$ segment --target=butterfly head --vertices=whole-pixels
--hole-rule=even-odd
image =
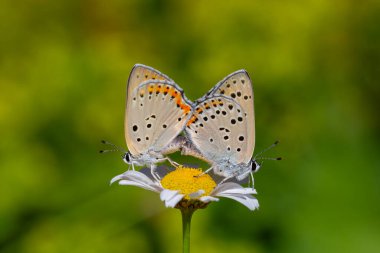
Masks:
[[[251,172],[255,173],[256,172],[260,169],[261,165],[261,163],[260,165],[257,161],[252,159],[250,163],[251,171]]]
[[[132,161],[131,156],[132,156],[130,152],[128,151],[124,153],[122,159],[123,157],[123,161],[128,164],[131,164],[131,159]]]

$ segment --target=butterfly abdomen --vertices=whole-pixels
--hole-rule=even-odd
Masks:
[[[193,144],[193,143],[186,138],[186,142],[182,145],[181,150],[181,155],[192,156],[199,159],[204,161],[210,164],[212,164],[212,161],[207,159]]]

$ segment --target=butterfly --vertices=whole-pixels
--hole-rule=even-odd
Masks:
[[[173,164],[178,165],[165,155],[178,151],[184,142],[184,137],[179,135],[183,130],[192,114],[192,104],[186,97],[182,89],[171,79],[167,76],[152,68],[141,64],[136,64],[133,68],[128,79],[127,90],[127,96],[124,128],[125,132],[125,138],[128,149],[123,156],[123,160],[134,168],[134,166],[150,166],[153,176],[157,176],[154,172],[157,163],[167,160]]]
[[[189,141],[182,148],[182,154],[195,156],[210,163],[212,167],[204,173],[212,169],[215,174],[225,177],[222,181],[235,177],[238,181],[242,180],[250,174],[253,185],[253,178],[252,174],[260,168],[260,164],[252,157],[255,145],[255,132],[254,101],[252,83],[248,73],[244,70],[239,70],[226,77],[211,89],[206,95],[195,102],[193,113],[186,126],[185,131]]]

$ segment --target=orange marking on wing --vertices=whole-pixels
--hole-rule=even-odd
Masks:
[[[159,75],[156,73],[152,73],[152,75],[151,79],[156,80],[165,80],[165,78],[163,76]]]
[[[181,93],[177,93],[176,97],[175,98],[176,100],[175,101],[177,105],[178,106],[183,110],[186,115],[191,109],[191,107],[186,104],[182,102],[182,98],[180,94]]]
[[[177,96],[175,99],[176,104],[179,106],[183,103],[182,102],[181,100],[182,100],[180,96]]]
[[[163,93],[169,89],[169,87],[165,87],[160,84],[155,84],[154,86],[150,86],[149,88],[149,92],[153,92],[152,93],[154,92],[158,94],[159,93]]]
[[[195,122],[197,119],[197,118],[194,114],[187,123],[186,125],[188,126]]]
[[[196,109],[196,112],[200,114],[201,113],[203,112],[203,109],[200,107]]]
[[[212,104],[215,108],[218,104],[216,101],[213,101]]]
[[[154,86],[150,86],[147,90],[151,93],[155,92],[158,93],[168,93],[173,98],[175,98],[175,101],[178,106],[184,111],[184,114],[189,114],[187,113],[191,111],[191,107],[186,104],[182,102],[182,98],[181,93],[174,88],[175,87],[167,86],[156,85]]]
[[[191,111],[191,107],[183,103],[179,106],[181,106],[181,108],[184,112],[186,114]]]
[[[171,87],[170,88],[168,92],[172,97],[175,97],[176,94],[174,93],[176,92],[175,88]]]

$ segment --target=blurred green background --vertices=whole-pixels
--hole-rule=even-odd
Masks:
[[[128,169],[117,154],[99,155],[100,139],[106,139],[125,147],[123,129],[126,81],[133,65],[138,62],[151,66],[170,76],[183,88],[190,99],[195,100],[226,75],[243,67],[249,72],[254,83],[257,138],[256,152],[263,149],[279,138],[281,144],[266,155],[285,157],[281,162],[267,161],[255,178],[260,210],[253,212],[234,201],[225,199],[195,213],[192,226],[192,252],[380,252],[380,184],[379,135],[380,119],[378,109],[380,94],[380,5],[378,1],[243,1],[239,0],[229,1],[122,1],[48,1],[42,0],[10,1],[0,2],[0,164],[0,252],[110,252],[181,252],[181,218],[178,210],[164,208],[157,195],[138,188],[109,185],[110,178]],[[196,163],[195,159],[177,157],[180,162]]]

